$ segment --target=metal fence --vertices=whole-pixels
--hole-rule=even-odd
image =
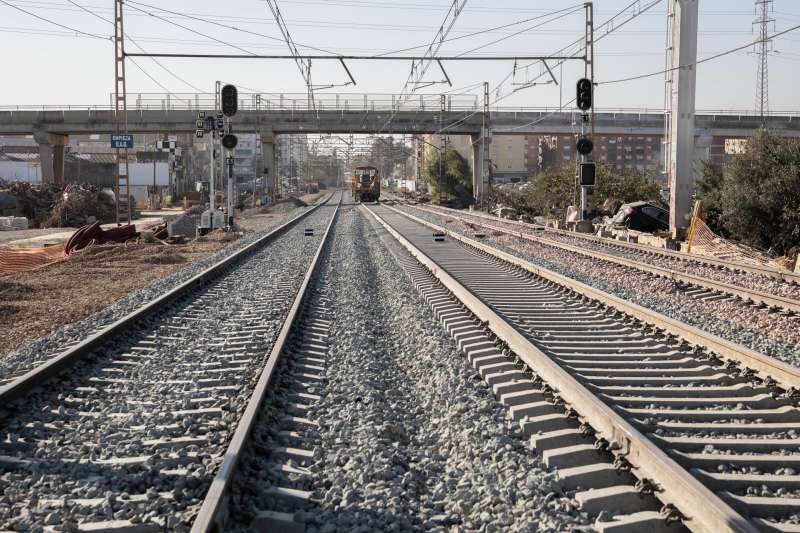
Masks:
[[[331,93],[316,94],[312,104],[306,93],[239,93],[239,109],[243,111],[276,111],[301,112],[315,109],[321,112],[370,112],[377,111],[428,112],[441,110],[443,94],[412,94],[402,98],[399,94]],[[211,93],[131,93],[127,95],[128,111],[212,111],[215,107],[215,95]],[[0,105],[1,111],[106,111],[114,109],[113,101],[114,95],[110,94],[108,104],[70,105]],[[445,110],[451,112],[481,112],[483,108],[482,96],[473,94],[445,94]],[[569,113],[578,112],[571,108],[510,106],[495,106],[490,107],[491,112]],[[658,108],[596,108],[595,113],[614,114],[663,114],[665,110]],[[697,109],[696,114],[707,116],[731,116],[750,117],[759,116],[757,111],[740,109],[708,110]],[[767,113],[768,117],[800,117],[800,110],[774,110]]]

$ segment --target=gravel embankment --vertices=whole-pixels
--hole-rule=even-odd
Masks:
[[[497,235],[487,232],[484,242],[513,255],[666,315],[762,353],[795,365],[800,365],[800,322],[797,317],[793,317],[733,301],[704,301],[690,297],[679,290],[672,281],[644,275],[637,271],[548,246],[521,240],[510,235]],[[434,214],[402,205],[400,209],[469,237],[474,233],[469,227],[451,217]]]
[[[55,525],[72,531],[76,524],[117,520],[146,524],[170,531],[187,531],[210,483],[287,310],[332,214],[332,207],[323,207],[213,283],[173,304],[120,335],[64,375],[5,408],[3,454],[22,461],[13,472],[0,477],[0,530],[39,531],[43,525]],[[303,226],[316,228],[315,237],[304,237]],[[257,236],[253,236],[234,243],[237,249]]]
[[[145,287],[129,294],[103,309],[69,325],[61,327],[50,334],[37,339],[0,358],[0,382],[19,375],[45,361],[62,350],[68,345],[77,343],[99,329],[126,315],[145,303],[161,295],[244,247],[308,208],[300,208],[285,213],[285,215],[265,223],[259,230],[231,243],[221,250],[209,256],[191,263],[179,271],[150,283]]]
[[[326,261],[331,299],[331,346],[328,358],[327,379],[314,413],[320,424],[320,460],[313,466],[316,505],[295,515],[308,524],[307,532],[436,530],[483,531],[563,531],[587,523],[589,517],[575,509],[575,502],[558,491],[552,473],[548,473],[527,445],[518,425],[506,420],[505,410],[492,396],[487,386],[459,353],[379,239],[375,230],[356,208],[342,214],[336,228],[335,245]],[[252,493],[266,486],[260,478],[248,483],[248,498],[256,508],[270,504]],[[252,509],[237,509],[246,518]],[[247,519],[241,519],[240,528],[248,527]]]

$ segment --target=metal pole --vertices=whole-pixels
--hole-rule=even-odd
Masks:
[[[215,159],[215,145],[214,138],[216,134],[212,131],[208,138],[209,143],[210,171],[209,190],[210,188],[209,208],[212,214],[212,220],[211,224],[213,230],[213,215],[215,207],[215,168],[216,164]]]
[[[585,50],[585,77],[591,81],[592,101],[592,105],[589,118],[590,124],[590,139],[593,143],[594,131],[594,79],[593,23],[593,3],[588,1],[585,5],[586,11]],[[586,220],[587,214],[588,197],[590,194],[589,187],[585,186],[581,186],[580,197],[580,221]],[[586,116],[584,115],[581,124],[581,137],[585,132]],[[581,162],[587,162],[587,156],[581,156]]]
[[[233,171],[234,168],[233,151],[229,149],[227,157],[228,178],[227,189],[227,194],[228,198],[227,202],[228,210],[228,225],[231,229],[233,226]]]
[[[440,126],[439,131],[440,135],[439,150],[439,167],[438,194],[439,204],[442,204],[442,193],[443,171],[444,158],[447,152],[443,149],[445,145],[445,136],[443,130],[443,124],[446,101],[445,95],[441,95],[439,120]]]
[[[115,51],[115,89],[114,96],[115,118],[115,134],[128,133],[126,80],[125,71],[124,22],[123,23],[124,7],[123,0],[115,0],[115,15],[114,19],[115,29],[114,47]],[[130,197],[129,180],[128,148],[116,148],[115,191],[115,200],[116,222],[119,226],[121,222],[120,202],[123,191],[127,205],[127,224],[130,224],[132,218]]]
[[[491,137],[490,133],[491,123],[489,92],[489,83],[484,81],[484,126],[482,134],[483,136],[483,158],[481,172],[481,177],[482,183],[485,188],[483,197],[481,203],[482,208],[486,194],[491,191],[491,184],[490,151]]]

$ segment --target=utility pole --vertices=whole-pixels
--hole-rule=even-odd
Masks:
[[[439,203],[441,206],[442,200],[443,169],[444,159],[446,153],[444,129],[444,114],[446,106],[446,97],[443,93],[440,98],[441,102],[439,120],[439,145],[440,149],[439,156],[439,176],[437,189]]]
[[[115,13],[114,17],[115,35],[114,41],[115,57],[115,134],[119,135],[128,133],[125,63],[123,10],[123,0],[115,0]],[[130,200],[128,148],[116,148],[115,190],[116,222],[120,226],[123,218],[128,226],[132,221],[132,208]],[[123,213],[120,209],[121,203],[124,207]]]
[[[694,186],[694,173],[693,164],[695,141],[695,110],[698,10],[698,0],[671,0],[670,14],[672,26],[670,57],[671,78],[668,84],[670,104],[669,122],[667,146],[668,151],[667,168],[670,192],[670,226],[675,234],[687,226],[686,216],[690,213]]]
[[[489,82],[484,82],[483,87],[484,91],[483,106],[483,121],[481,134],[482,138],[483,149],[480,174],[482,184],[481,204],[481,208],[483,208],[486,196],[492,190],[490,161],[491,161],[490,151],[491,137],[490,131],[491,125],[490,106],[489,91]]]
[[[581,124],[581,137],[585,137],[585,127],[588,118],[590,129],[589,139],[593,144],[594,140],[595,117],[594,112],[595,105],[593,96],[594,92],[594,52],[593,31],[594,27],[593,22],[593,3],[588,1],[585,5],[586,13],[585,42],[585,68],[584,77],[590,81],[591,101],[591,106],[588,111],[589,115],[584,114]],[[580,191],[580,220],[585,220],[587,216],[588,199],[591,194],[592,187],[581,184]],[[581,162],[584,163],[589,160],[589,156],[585,155],[581,155]]]
[[[756,10],[759,14],[759,18],[752,24],[759,24],[759,40],[756,46],[758,62],[756,89],[756,108],[759,113],[763,123],[765,123],[765,117],[769,112],[769,87],[768,64],[768,56],[771,51],[771,41],[768,35],[769,24],[775,22],[775,18],[770,18],[769,14],[773,8],[773,0],[756,0],[755,3]]]

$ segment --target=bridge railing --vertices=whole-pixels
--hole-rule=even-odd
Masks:
[[[441,109],[441,94],[412,94],[405,99],[396,94],[334,93],[316,93],[313,104],[319,112],[388,112],[395,110],[410,112],[435,112]],[[214,93],[129,93],[127,97],[128,111],[212,111],[215,107]],[[313,108],[307,94],[282,93],[239,93],[239,110],[247,111],[307,112]],[[70,105],[0,105],[0,111],[108,111],[114,109],[112,93],[107,104]],[[482,97],[474,94],[447,94],[445,98],[445,109],[450,112],[475,113],[482,111]],[[531,113],[561,115],[578,114],[577,110],[570,108],[531,106],[490,106],[491,113]],[[608,115],[662,115],[665,111],[660,108],[595,108],[596,113]],[[710,117],[738,117],[751,119],[759,114],[752,110],[728,109],[703,110],[699,108],[695,114]],[[768,112],[768,117],[800,118],[800,110],[778,110]]]
[[[440,110],[442,105],[441,94],[413,94],[405,98],[395,94],[359,94],[355,93],[333,94],[326,93],[315,95],[312,103],[307,94],[249,93],[239,93],[239,109],[243,111],[276,111],[299,112],[314,110],[323,111],[391,111],[396,109],[402,111],[433,111]],[[174,93],[170,94],[148,93],[127,94],[127,106],[129,110],[213,110],[215,106],[215,95],[211,93]],[[477,111],[479,103],[477,95],[451,94],[445,96],[445,110],[450,111]],[[109,101],[111,106],[113,102],[113,93]]]

